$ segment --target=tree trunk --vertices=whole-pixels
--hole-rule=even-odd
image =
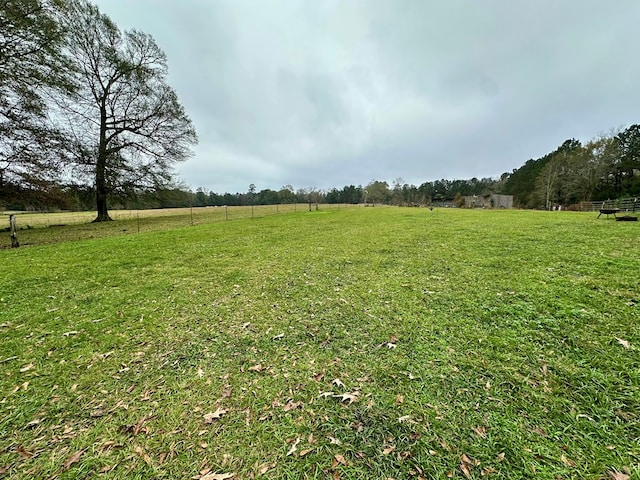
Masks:
[[[106,180],[107,147],[106,142],[106,109],[103,103],[101,110],[100,136],[96,161],[95,182],[96,194],[97,216],[93,222],[99,222],[112,221],[108,213],[107,200],[108,190]]]
[[[108,215],[107,200],[107,193],[106,188],[102,188],[97,185],[96,188],[97,217],[92,222],[97,222],[112,221],[112,218]]]

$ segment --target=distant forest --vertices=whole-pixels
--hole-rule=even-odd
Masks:
[[[257,190],[255,185],[249,185],[246,192],[218,193],[199,188],[194,191],[185,186],[167,186],[144,189],[114,190],[110,195],[110,204],[114,208],[129,209],[183,207],[187,206],[258,205],[308,202],[321,203],[373,203],[397,205],[425,205],[443,201],[456,202],[463,196],[496,193],[513,195],[516,208],[548,209],[558,204],[568,208],[582,201],[593,201],[631,197],[640,197],[640,125],[635,124],[619,132],[597,137],[584,143],[571,138],[543,157],[526,161],[522,166],[497,178],[475,178],[463,180],[440,180],[425,182],[418,186],[407,184],[400,177],[391,183],[375,180],[366,185],[349,185],[328,190],[298,188],[288,185],[276,190],[269,189]],[[92,210],[95,205],[95,192],[93,186],[69,183],[4,181],[0,185],[0,208],[12,210]]]

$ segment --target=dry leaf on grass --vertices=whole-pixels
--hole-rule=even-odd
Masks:
[[[31,363],[27,365],[26,365],[20,369],[20,373],[24,373],[34,368],[35,366]]]
[[[32,458],[35,454],[29,451],[28,451],[21,446],[16,447],[16,452],[24,459],[28,459]]]
[[[466,477],[470,479],[472,478],[471,471],[472,467],[475,462],[471,459],[465,454],[464,453],[461,457],[461,462],[459,467],[465,476]]]
[[[486,427],[482,426],[477,426],[479,427],[473,427],[472,429],[475,434],[482,438],[486,438]]]
[[[143,459],[146,464],[150,466],[152,464],[150,456],[146,453],[144,452],[143,448],[139,446],[134,446],[134,451]]]
[[[229,411],[227,410],[222,408],[218,408],[215,412],[211,412],[206,414],[203,416],[205,423],[210,424],[214,422],[212,421],[219,419],[225,414]]]
[[[347,464],[346,460],[343,455],[339,454],[337,454],[334,456],[333,465],[331,466],[335,467],[338,463],[339,464],[346,466]]]
[[[626,340],[616,337],[615,338],[617,341],[623,348],[628,349],[630,348],[630,343]]]
[[[289,450],[286,455],[287,456],[289,456],[296,452],[297,448],[297,446],[300,442],[300,438],[298,436],[293,442]]]
[[[63,467],[63,471],[68,470],[72,464],[77,463],[84,452],[84,450],[80,450],[72,455],[64,462]]]
[[[568,458],[564,455],[561,455],[561,460],[564,465],[569,467],[573,467],[577,464],[574,461]]]
[[[218,474],[214,473],[212,474],[207,474],[203,476],[199,477],[199,480],[225,480],[233,478],[236,475],[233,473],[228,473]]]
[[[341,394],[339,395],[334,395],[334,398],[340,398],[342,403],[343,402],[348,402],[349,406],[351,404],[359,398],[360,392],[356,391],[354,391],[355,392]]]
[[[616,471],[610,471],[609,474],[611,480],[628,480],[631,476],[624,473]]]
[[[298,408],[303,406],[304,404],[302,401],[294,402],[290,400],[283,406],[283,410],[286,412],[297,409]]]
[[[258,475],[263,475],[269,470],[275,467],[277,463],[273,462],[266,462],[259,466],[256,471]]]
[[[340,379],[337,378],[332,381],[332,384],[336,386],[344,389],[346,388],[345,385]]]

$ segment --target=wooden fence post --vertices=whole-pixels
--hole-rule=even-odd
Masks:
[[[17,236],[17,229],[15,215],[11,214],[9,217],[10,228],[11,234],[11,247],[14,248],[18,248],[19,244]]]

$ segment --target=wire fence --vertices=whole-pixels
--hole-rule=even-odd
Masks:
[[[56,212],[52,213],[34,212],[0,212],[0,225],[7,226],[0,229],[5,234],[0,242],[0,248],[8,248],[11,244],[9,219],[12,214],[17,225],[19,242],[22,246],[43,244],[154,231],[168,230],[176,228],[236,220],[315,211],[325,211],[349,208],[357,208],[357,205],[343,204],[332,204],[299,203],[293,204],[176,208],[164,209],[132,210],[114,210],[109,213],[114,222],[91,223],[96,216],[96,212]]]
[[[640,211],[640,198],[627,198],[612,200],[589,202],[580,202],[580,211],[589,212],[596,212],[602,209],[619,209],[623,212],[635,212]]]

